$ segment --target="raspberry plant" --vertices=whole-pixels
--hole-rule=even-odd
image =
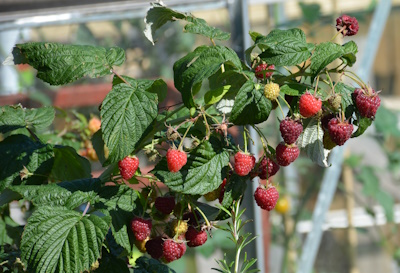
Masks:
[[[52,43],[33,43],[17,44],[6,63],[28,64],[37,69],[37,77],[52,85],[67,84],[85,76],[94,78],[113,75],[112,88],[100,106],[101,128],[94,133],[91,144],[105,169],[99,178],[92,178],[89,162],[78,154],[74,148],[48,141],[49,128],[55,116],[55,108],[24,109],[21,105],[0,107],[0,128],[3,138],[0,144],[0,203],[2,210],[2,224],[7,217],[8,203],[14,200],[28,200],[35,208],[24,228],[20,242],[13,242],[9,237],[1,243],[20,247],[14,251],[28,272],[81,272],[85,271],[108,272],[130,272],[126,261],[135,247],[154,258],[140,257],[134,267],[141,272],[172,272],[165,264],[183,256],[187,246],[192,248],[207,242],[207,234],[222,221],[230,218],[229,230],[236,245],[236,261],[219,260],[220,272],[253,272],[254,258],[239,267],[239,259],[244,246],[254,238],[238,233],[242,226],[240,204],[250,178],[261,176],[260,192],[272,192],[257,198],[263,209],[272,210],[276,203],[279,194],[269,178],[279,170],[279,165],[286,166],[294,162],[302,149],[317,165],[328,166],[327,159],[332,141],[341,146],[348,137],[358,137],[370,126],[380,102],[378,95],[349,69],[356,61],[357,45],[352,41],[340,45],[331,41],[319,44],[307,43],[305,35],[301,29],[273,30],[267,36],[254,32],[249,32],[254,44],[246,52],[246,60],[240,60],[232,49],[217,43],[229,39],[231,34],[210,26],[203,20],[192,15],[172,10],[155,2],[147,13],[145,36],[154,44],[155,31],[171,20],[185,22],[184,32],[205,36],[210,39],[210,44],[200,46],[175,62],[173,67],[175,88],[182,94],[182,103],[162,110],[158,105],[167,96],[167,84],[161,79],[151,80],[135,79],[117,73],[113,68],[124,63],[125,55],[123,49]],[[229,136],[227,128],[236,126],[252,126],[258,134],[263,146],[263,154],[257,159],[247,151],[247,130],[244,130],[245,147],[243,152]],[[267,120],[275,108],[282,116],[284,141],[272,148],[258,125]],[[157,160],[154,169],[148,173],[141,173],[136,155],[143,150],[152,161]],[[338,22],[338,34],[355,35],[355,19],[348,16]],[[354,96],[354,88],[341,82],[347,76],[361,87]],[[140,182],[148,183],[140,190],[135,190],[127,185]],[[169,192],[163,193],[156,182],[164,183]],[[203,195],[209,200],[219,199],[219,204],[204,202]],[[341,127],[351,125],[356,129],[350,133]],[[99,122],[91,122],[89,131],[94,131]],[[290,110],[286,116],[282,109],[282,104]],[[233,163],[234,154],[242,156]],[[330,129],[334,120],[336,130]],[[339,135],[345,130],[346,136]]]

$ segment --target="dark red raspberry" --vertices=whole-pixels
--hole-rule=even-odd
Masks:
[[[353,125],[349,123],[346,121],[341,122],[338,118],[334,118],[329,121],[328,126],[328,130],[331,140],[335,143],[340,146],[344,144],[351,136],[353,131]]]
[[[343,36],[351,36],[356,35],[359,29],[359,25],[357,19],[354,17],[353,17],[346,15],[342,15],[336,19],[336,25],[337,31],[342,31]]]
[[[329,114],[325,114],[321,119],[321,125],[324,131],[328,130],[328,124],[331,119],[335,118],[335,115],[332,113],[327,113]]]
[[[197,210],[195,211],[185,213],[182,217],[182,220],[186,221],[188,225],[197,226],[198,226],[201,221],[202,221],[202,217],[200,213]]]
[[[182,257],[186,251],[186,247],[184,243],[179,243],[171,239],[166,239],[168,240],[165,240],[162,248],[163,252],[163,256],[162,257],[165,261],[167,263],[171,262],[178,259]]]
[[[265,63],[261,63],[263,64],[259,64],[255,69],[255,74],[256,78],[261,79],[265,79],[271,77],[273,73],[273,71],[268,72],[267,70],[274,70],[275,68],[275,66],[273,65],[269,65]]]
[[[303,127],[300,121],[298,120],[294,120],[288,117],[286,118],[280,122],[280,131],[283,139],[286,144],[294,144],[302,132],[303,131]]]
[[[359,112],[362,117],[373,118],[374,118],[378,108],[379,108],[381,101],[380,97],[379,97],[377,92],[373,89],[369,87],[364,89],[360,89],[358,88],[354,90],[353,97],[357,108]]]
[[[147,241],[145,245],[146,250],[149,255],[153,258],[156,259],[160,259],[163,255],[163,250],[164,238],[160,236],[158,236],[154,238]]]
[[[118,162],[118,166],[120,171],[120,173],[123,179],[128,180],[132,178],[138,168],[139,164],[139,159],[136,157],[128,156]]]
[[[206,231],[201,231],[203,230],[198,231],[195,227],[191,226],[190,225],[185,235],[186,240],[188,241],[187,244],[190,247],[195,247],[203,245],[207,240],[207,235]]]
[[[284,142],[280,142],[276,148],[276,155],[277,163],[281,166],[287,166],[296,160],[300,153],[300,151],[298,147],[294,144],[290,145],[286,145]]]
[[[157,197],[154,204],[157,210],[165,214],[169,214],[174,210],[175,204],[175,198],[172,196],[165,196],[161,197]]]
[[[315,97],[311,94],[307,92],[300,97],[299,102],[299,110],[301,115],[306,118],[311,117],[318,113],[321,108],[322,104],[321,100],[320,99]]]
[[[227,180],[225,177],[224,179],[221,185],[220,184],[221,189],[219,197],[219,203],[222,203],[224,197],[225,189],[227,181]]]
[[[279,197],[279,194],[275,187],[273,186],[268,187],[267,189],[261,186],[259,186],[256,190],[254,194],[254,197],[256,202],[258,206],[265,210],[270,211],[275,207]]]
[[[236,173],[240,176],[245,176],[250,173],[250,172],[253,168],[255,164],[255,157],[252,155],[241,152],[237,152],[234,157],[235,163],[234,168]]]
[[[258,175],[260,179],[264,179],[264,180],[269,178],[276,174],[279,171],[280,167],[274,160],[268,157],[264,156],[259,166],[259,170]]]
[[[150,236],[151,232],[152,225],[152,221],[150,219],[148,220],[138,217],[135,217],[131,222],[131,229],[133,233],[135,236],[136,240],[141,241],[145,240],[146,238]]]
[[[170,172],[178,172],[187,162],[187,154],[183,151],[170,148],[167,152],[166,156],[168,168]]]

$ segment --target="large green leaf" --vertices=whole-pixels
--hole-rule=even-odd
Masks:
[[[340,95],[341,97],[341,104],[342,110],[344,110],[346,118],[350,118],[353,115],[354,111],[354,106],[352,98],[352,93],[354,92],[354,88],[343,83],[340,82],[336,84],[335,89],[335,93]]]
[[[145,36],[149,39],[150,42],[155,43],[154,36],[156,31],[164,25],[169,22],[180,20],[184,20],[189,22],[184,28],[185,32],[202,35],[211,39],[222,40],[226,40],[230,38],[230,34],[219,29],[214,27],[209,26],[206,21],[200,18],[195,17],[189,13],[184,13],[173,10],[167,7],[160,3],[152,3],[152,8],[149,9],[145,18],[146,28],[144,32]]]
[[[156,118],[158,113],[157,104],[157,95],[150,92],[146,92],[143,88],[144,84],[140,81],[135,81],[136,85],[132,82],[128,85],[124,83],[115,85],[111,91],[106,97],[103,102],[101,110],[101,114],[102,122],[101,127],[103,134],[103,138],[106,145],[109,149],[109,156],[106,163],[113,163],[118,161],[131,153],[135,148],[138,143],[151,129],[151,125]]]
[[[343,47],[335,43],[329,42],[318,44],[313,55],[311,58],[311,71],[315,76],[321,71],[329,64],[338,58],[344,55],[345,53]]]
[[[131,233],[130,230],[130,222],[133,217],[133,212],[136,208],[136,201],[138,197],[138,192],[125,185],[117,186],[107,186],[102,188],[100,192],[100,201],[106,206],[105,208],[108,212],[112,218],[112,222],[111,229],[112,233],[117,244],[121,246],[129,253],[131,252],[132,246],[130,238]]]
[[[33,142],[30,138],[24,135],[11,135],[1,142],[0,143],[0,154],[2,155],[0,158],[0,191],[3,191],[4,189],[12,184],[38,184],[47,181],[47,177],[52,169],[54,153],[51,146],[37,142]],[[24,169],[35,175],[28,175],[27,180],[21,180],[20,173]]]
[[[237,174],[233,174],[229,179],[229,181],[226,185],[224,193],[224,196],[221,205],[226,208],[230,208],[234,200],[239,200],[241,196],[243,196],[244,193],[246,189],[249,178],[248,176],[238,176]]]
[[[324,149],[323,142],[323,130],[319,121],[315,119],[311,119],[306,123],[302,134],[300,137],[299,146],[305,150],[309,158],[314,162],[323,167],[328,167],[329,165],[327,161],[328,153],[329,155],[329,150]]]
[[[168,90],[168,87],[164,80],[160,79],[153,80],[141,79],[136,79],[126,76],[122,75],[121,77],[132,86],[136,87],[136,89],[143,90],[153,93],[157,94],[158,98],[158,101],[161,102],[166,98]],[[120,78],[114,75],[113,81],[113,85],[119,84],[125,82]]]
[[[55,116],[55,112],[53,107],[46,107],[35,109],[29,109],[23,108],[20,104],[15,106],[4,106],[0,107],[0,133],[5,133],[12,130],[20,128],[28,127],[38,129],[42,129],[50,126]]]
[[[308,87],[302,84],[292,83],[288,83],[290,84],[286,84],[280,87],[280,92],[291,96],[300,96],[304,93],[306,92],[307,88]]]
[[[185,105],[189,108],[195,106],[194,100],[194,96],[196,92],[196,87],[199,88],[203,80],[206,79],[214,74],[220,69],[222,64],[228,63],[240,70],[241,68],[241,62],[236,53],[232,49],[222,46],[215,46],[211,47],[207,46],[201,46],[177,61],[174,65],[174,78],[175,86],[182,94],[182,98]]]
[[[282,30],[277,29],[272,31],[266,36],[259,36],[256,38],[255,45],[246,50],[247,58],[249,61],[251,52],[257,47],[264,51],[258,56],[263,60],[269,64],[273,64],[277,66],[287,66],[300,64],[305,61],[311,56],[311,52],[314,48],[314,45],[306,42],[306,36],[302,30],[295,28],[294,29]]]
[[[71,147],[67,146],[55,146],[54,149],[55,157],[54,161],[54,165],[51,173],[54,179],[58,181],[66,181],[91,177],[91,165],[89,161],[85,158],[77,154],[76,150]]]
[[[175,273],[175,271],[170,268],[166,265],[157,260],[143,256],[139,257],[136,261],[136,265],[134,269],[134,273]]]
[[[24,231],[21,244],[21,257],[30,272],[44,273],[61,272],[82,272],[89,269],[94,262],[99,258],[102,245],[111,224],[111,217],[100,217],[94,214],[87,215],[83,216],[82,213],[62,207],[43,206],[38,208],[29,219]]]
[[[264,92],[261,88],[257,89],[252,81],[247,81],[242,87],[239,91],[236,97],[229,121],[237,125],[257,124],[267,120],[272,109],[271,101],[264,96]]]
[[[226,168],[229,162],[229,153],[221,147],[215,138],[211,138],[210,141],[204,141],[193,151],[189,154],[187,163],[179,172],[173,173],[168,170],[167,163],[165,158],[160,161],[152,172],[171,189],[177,192],[188,194],[198,194],[203,195],[217,188],[221,183],[226,172]]]
[[[121,48],[115,47],[108,49],[96,46],[80,45],[68,45],[57,43],[30,42],[23,44],[17,44],[12,53],[13,55],[15,64],[27,63],[38,70],[37,77],[52,85],[63,85],[74,81],[85,76],[94,78],[104,76],[112,73],[113,66],[121,65],[125,60],[125,53]]]

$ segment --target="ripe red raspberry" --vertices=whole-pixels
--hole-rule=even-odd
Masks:
[[[305,92],[300,98],[299,103],[299,110],[301,115],[306,118],[311,117],[318,113],[321,108],[322,104],[321,100],[315,97],[311,94],[309,92]]]
[[[155,201],[154,205],[158,211],[162,212],[164,214],[169,214],[174,210],[175,204],[175,198],[172,196],[165,196],[161,197],[157,197]]]
[[[225,177],[221,185],[220,186],[221,189],[220,194],[218,200],[219,198],[219,203],[222,203],[224,197],[225,189],[227,181],[227,180]]]
[[[154,238],[147,241],[145,245],[146,250],[149,255],[153,258],[156,259],[160,259],[163,255],[163,250],[164,238],[160,236],[158,236]]]
[[[170,148],[167,152],[166,156],[168,168],[170,172],[178,172],[187,162],[187,154],[183,151]]]
[[[195,227],[191,226],[190,225],[185,235],[186,240],[188,241],[187,244],[190,247],[195,247],[203,245],[207,240],[207,235],[206,231],[200,230],[199,232]]]
[[[163,252],[163,256],[162,256],[166,263],[168,263],[178,259],[182,257],[186,251],[186,246],[183,242],[179,243],[171,239],[166,239],[168,240],[165,240],[162,248]]]
[[[267,189],[263,187],[259,186],[256,190],[254,194],[254,197],[256,202],[258,206],[265,210],[270,211],[275,207],[279,197],[279,194],[275,187],[273,186],[268,187]]]
[[[265,63],[260,63],[255,69],[255,74],[256,78],[261,79],[265,79],[271,77],[273,73],[273,71],[269,72],[266,70],[274,70],[275,68],[275,66],[273,65],[269,65]]]
[[[354,90],[353,97],[357,108],[359,112],[362,117],[373,118],[374,118],[378,108],[379,108],[381,101],[380,97],[379,97],[377,92],[373,89],[369,87],[365,89],[360,89],[358,88]]]
[[[353,125],[348,123],[348,121],[341,122],[338,118],[334,118],[329,121],[328,126],[328,130],[331,140],[335,143],[340,146],[344,144],[351,136],[353,131]]]
[[[264,156],[259,166],[259,173],[258,175],[260,179],[264,179],[264,180],[269,178],[276,174],[279,171],[280,167],[275,161],[268,157]]]
[[[147,220],[139,217],[135,217],[131,222],[131,229],[133,233],[135,236],[136,240],[141,241],[145,240],[146,238],[150,236],[151,232],[152,224],[151,220]]]
[[[294,144],[302,132],[304,130],[300,121],[292,119],[288,117],[286,118],[280,122],[280,131],[283,139],[286,144]]]
[[[346,15],[342,15],[336,19],[336,25],[337,31],[339,31],[343,29],[341,28],[345,28],[343,30],[342,32],[343,36],[351,36],[356,35],[359,29],[359,25],[357,19],[354,17],[353,17]]]
[[[118,166],[120,171],[120,173],[123,179],[128,180],[132,178],[138,168],[139,164],[139,159],[136,157],[128,156],[118,162]]]
[[[300,151],[298,147],[295,144],[291,145],[287,145],[283,142],[280,142],[276,148],[276,155],[277,163],[281,166],[287,166],[297,159],[299,155]]]
[[[234,157],[235,163],[234,168],[236,173],[240,176],[246,176],[253,168],[255,164],[255,157],[252,155],[241,152],[237,152]]]

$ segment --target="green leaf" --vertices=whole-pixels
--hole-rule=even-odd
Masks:
[[[102,132],[100,128],[96,133],[94,133],[91,140],[92,142],[93,147],[99,159],[99,161],[103,166],[106,160],[105,153],[105,146],[104,142],[102,138]]]
[[[323,167],[328,167],[329,165],[327,161],[328,153],[329,155],[329,150],[324,149],[323,142],[323,130],[319,121],[315,119],[310,119],[306,125],[301,136],[300,135],[299,147],[305,149],[308,156],[312,161]]]
[[[270,100],[265,97],[262,89],[257,89],[252,81],[247,81],[242,87],[239,91],[235,99],[234,105],[231,114],[229,121],[237,125],[258,124],[268,119],[270,113],[272,109],[272,105]]]
[[[277,29],[272,31],[266,36],[258,36],[255,42],[255,45],[246,50],[247,60],[255,47],[260,48],[263,52],[258,56],[263,60],[269,64],[273,64],[277,66],[287,66],[300,64],[305,61],[311,56],[311,52],[314,48],[314,45],[306,42],[306,36],[302,30],[295,28],[294,29],[282,30]]]
[[[168,89],[168,87],[164,80],[160,79],[152,80],[140,79],[136,79],[126,76],[122,75],[121,77],[125,79],[131,86],[137,86],[137,89],[157,94],[158,98],[159,103],[160,102],[164,101],[167,95]],[[118,77],[114,75],[113,81],[113,85],[124,83],[124,81]]]
[[[102,252],[102,256],[100,260],[99,266],[100,267],[95,270],[90,272],[99,273],[108,273],[113,272],[124,273],[128,273],[130,272],[127,265],[126,261],[115,256],[110,253],[103,247]]]
[[[195,106],[193,95],[195,95],[195,87],[201,85],[202,81],[208,78],[214,74],[220,69],[222,64],[228,63],[234,66],[238,69],[241,69],[241,62],[236,53],[232,49],[222,46],[215,46],[211,47],[205,46],[201,46],[177,61],[174,65],[174,77],[175,87],[181,92],[183,101],[186,107],[190,108]]]
[[[191,16],[187,16],[186,18],[190,23],[186,25],[185,24],[184,30],[185,32],[202,35],[211,39],[220,40],[228,40],[230,37],[230,33],[222,31],[223,30],[213,27],[209,26],[205,20],[200,18],[195,18]]]
[[[55,146],[54,151],[55,155],[54,164],[51,175],[59,181],[66,181],[91,177],[91,165],[89,161],[85,158],[77,154],[76,150],[71,147],[67,146]]]
[[[315,76],[320,72],[329,64],[338,58],[344,55],[345,53],[344,49],[339,45],[335,43],[329,42],[318,44],[311,58],[311,65],[310,67],[311,71]]]
[[[1,142],[0,143],[0,154],[2,155],[0,158],[0,192],[12,184],[16,185],[21,183],[26,184],[36,184],[44,182],[47,180],[47,176],[50,172],[53,165],[53,161],[54,153],[52,148],[50,145],[34,142],[28,137],[24,135],[11,135]],[[32,176],[31,175],[25,180],[21,180],[20,173],[25,167],[30,173],[36,174]]]
[[[226,168],[229,162],[229,153],[221,148],[221,144],[213,137],[208,141],[204,141],[193,151],[188,156],[187,164],[177,173],[173,173],[168,170],[166,159],[164,158],[158,163],[152,172],[172,190],[180,193],[189,194],[197,194],[202,195],[216,189],[221,183],[226,172]]]
[[[263,37],[264,36],[260,33],[253,31],[249,31],[249,34],[251,38],[253,41],[254,42],[255,42],[259,39]]]
[[[345,113],[345,117],[348,118],[352,117],[354,112],[355,107],[354,106],[352,96],[353,91],[354,93],[354,88],[343,83],[340,82],[336,84],[335,89],[335,93],[340,95],[341,97],[341,106]]]
[[[102,245],[110,226],[111,221],[110,217],[100,217],[94,214],[84,216],[79,212],[60,207],[43,206],[38,208],[29,219],[24,231],[21,244],[21,257],[23,261],[31,271],[39,273],[68,272],[82,272],[90,269],[91,265],[99,258]]]
[[[14,60],[17,60],[21,55],[25,59],[14,64],[27,63],[38,70],[37,77],[52,85],[61,85],[70,83],[87,75],[92,78],[101,77],[112,73],[113,66],[121,65],[125,60],[125,53],[121,48],[115,47],[108,49],[96,46],[80,45],[66,45],[58,43],[47,43],[31,42],[23,44],[17,44],[13,51]]]
[[[134,273],[156,273],[154,272],[161,273],[175,273],[175,271],[170,268],[166,265],[162,263],[157,260],[143,256],[139,257],[136,261],[136,265],[134,269]]]
[[[300,96],[307,91],[307,86],[300,84],[292,83],[288,83],[290,84],[286,84],[280,87],[280,92],[291,96]]]
[[[24,227],[20,227],[10,216],[6,215],[1,215],[0,213],[0,246],[3,246],[7,244],[11,245],[16,244],[18,245],[20,235]]]
[[[249,178],[248,176],[238,176],[237,174],[233,174],[229,179],[229,181],[226,185],[224,193],[224,197],[222,201],[221,205],[226,208],[230,208],[234,200],[239,200],[240,198],[244,193],[246,189]]]
[[[364,117],[360,117],[362,118],[358,120],[358,127],[356,131],[352,134],[351,138],[357,137],[363,134],[366,130],[372,123],[372,119]]]
[[[204,96],[204,101],[207,105],[211,105],[216,103],[222,99],[224,95],[228,92],[231,87],[230,85],[226,85],[226,86],[219,87],[215,89],[208,91]]]
[[[133,212],[136,207],[136,201],[138,197],[138,193],[134,190],[125,185],[117,186],[107,186],[102,188],[100,192],[101,200],[112,218],[111,230],[116,243],[123,247],[128,253],[131,253],[130,231],[130,222],[133,216]]]
[[[51,125],[53,120],[55,116],[55,112],[53,107],[46,107],[35,109],[29,109],[23,108],[20,104],[15,106],[4,106],[0,107],[0,133],[4,133],[20,128],[24,128],[26,127],[38,129],[43,129]]]
[[[182,13],[168,8],[161,3],[151,3],[153,7],[149,9],[145,18],[146,27],[144,33],[148,40],[154,45],[155,41],[154,38],[155,32],[165,24],[169,22],[180,20],[184,20],[190,22],[184,26],[184,32],[202,35],[211,39],[222,40],[227,40],[230,38],[230,34],[219,29],[214,27],[209,26],[206,21],[200,18],[195,18],[192,14],[188,13]]]
[[[358,48],[356,43],[354,41],[350,41],[342,45],[344,53],[344,54],[341,58],[349,67],[353,66],[356,61],[356,53],[358,52]]]
[[[143,90],[144,83],[140,81],[135,81],[136,84],[130,83],[131,87],[125,83],[114,85],[110,93],[109,92],[103,102],[101,110],[101,127],[103,134],[103,138],[106,145],[109,149],[109,156],[105,164],[113,163],[118,161],[133,152],[142,137],[146,137],[147,133],[152,129],[151,125],[156,118],[158,113],[157,102],[157,95]]]

